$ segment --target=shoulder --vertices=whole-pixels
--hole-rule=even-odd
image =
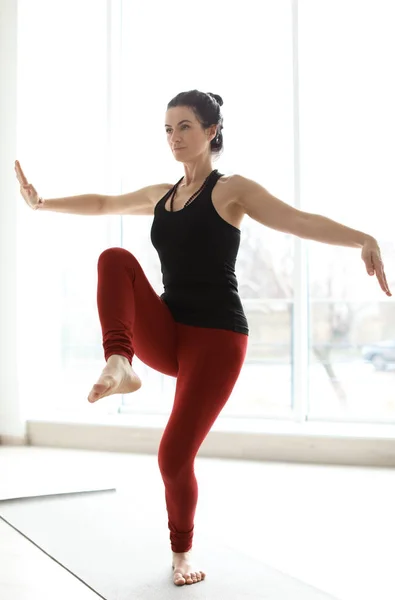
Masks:
[[[240,189],[241,189],[243,177],[237,174],[229,174],[227,175],[222,175],[218,181],[219,183],[233,192],[235,192]]]
[[[170,190],[176,184],[172,183],[163,183],[161,184],[157,184],[156,187],[160,192],[164,191],[165,192]]]
[[[237,198],[237,202],[245,209],[250,205],[251,201],[256,201],[257,198],[260,201],[266,200],[274,198],[264,186],[252,179],[239,174],[232,175],[232,184],[235,196]]]
[[[152,191],[152,195],[154,203],[158,201],[165,195],[173,188],[175,184],[173,183],[163,183],[159,184],[156,184],[152,186],[151,187]]]
[[[254,181],[240,174],[234,174],[230,176],[229,175],[229,179],[235,191],[241,192],[248,191],[248,190],[252,184],[256,183]]]
[[[230,192],[235,203],[243,207],[245,195],[249,193],[250,189],[250,183],[255,183],[247,178],[239,174],[232,174],[223,177],[224,183],[227,187],[228,192]]]

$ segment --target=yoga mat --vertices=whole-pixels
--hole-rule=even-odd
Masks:
[[[192,555],[195,567],[206,572],[206,579],[195,584],[182,586],[182,593],[172,580],[172,556],[166,519],[159,513],[151,514],[148,509],[150,505],[139,493],[128,492],[115,491],[33,498],[0,502],[0,517],[31,541],[105,600],[171,600],[178,593],[187,599],[214,600],[336,600],[334,597],[243,554],[242,549],[236,550],[228,546],[209,529],[196,531]]]

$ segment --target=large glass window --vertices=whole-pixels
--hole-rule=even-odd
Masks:
[[[395,158],[395,119],[394,114],[395,88],[391,74],[394,70],[395,42],[393,34],[394,4],[385,0],[374,2],[341,1],[321,2],[304,0],[299,3],[300,109],[301,129],[301,167],[303,208],[310,212],[324,214],[347,225],[375,236],[379,240],[390,290],[395,293],[395,247],[391,214],[395,188],[392,168]],[[394,297],[386,297],[375,278],[368,277],[360,250],[309,242],[310,316],[311,325],[309,383],[309,418],[373,421],[395,420],[395,324]]]
[[[183,175],[182,165],[175,161],[167,145],[163,122],[168,101],[179,92],[194,88],[220,94],[224,100],[224,154],[214,166],[226,174],[239,173],[258,182],[276,196],[307,211],[322,214],[378,237],[391,290],[395,290],[393,234],[388,212],[395,188],[391,175],[395,152],[394,89],[391,79],[395,43],[391,34],[391,5],[386,0],[365,3],[341,0],[328,2],[276,0],[246,1],[241,8],[223,0],[200,2],[197,10],[178,0],[133,2],[71,1],[67,4],[19,1],[19,53],[18,156],[29,179],[45,198],[90,193],[125,193],[153,183],[176,181]],[[236,269],[240,294],[250,326],[249,347],[243,371],[221,416],[295,418],[295,381],[306,380],[305,418],[383,421],[394,420],[395,317],[391,302],[368,274],[357,250],[307,241],[307,264],[295,253],[296,238],[267,228],[246,216],[242,224],[242,240]],[[144,385],[136,394],[107,398],[92,406],[85,399],[105,364],[96,302],[97,264],[100,253],[110,246],[122,246],[137,256],[157,294],[163,292],[159,259],[149,240],[152,217],[83,216],[30,212],[20,199],[18,206],[19,359],[21,395],[27,417],[63,413],[89,417],[99,413],[169,413],[174,396],[175,380],[153,371],[135,357],[134,366]],[[295,337],[301,293],[309,316],[304,336],[309,348],[304,371],[295,359],[301,335]],[[294,283],[306,281],[304,289]]]
[[[108,126],[107,5],[106,0],[74,0],[63,2],[19,0],[18,5],[18,157],[29,181],[45,199],[89,193],[116,193],[117,189],[111,179]],[[119,398],[111,399],[102,406],[92,406],[87,401],[87,396],[103,367],[100,325],[96,307],[97,261],[101,252],[111,245],[120,245],[121,237],[120,217],[82,216],[51,212],[33,212],[26,206],[18,191],[18,360],[20,394],[26,418],[44,416],[64,412],[89,416],[119,404]]]

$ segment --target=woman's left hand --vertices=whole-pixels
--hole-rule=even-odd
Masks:
[[[366,266],[367,271],[371,276],[375,273],[382,289],[388,296],[392,296],[392,295],[389,289],[384,270],[384,266],[381,257],[379,245],[374,238],[369,238],[363,245],[361,256]]]

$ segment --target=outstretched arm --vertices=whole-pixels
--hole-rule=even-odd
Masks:
[[[289,233],[301,238],[335,245],[362,248],[361,258],[364,260],[368,274],[376,274],[382,289],[390,296],[392,295],[389,290],[380,253],[380,249],[376,240],[373,236],[348,227],[321,215],[301,211],[282,201],[271,194],[261,185],[250,179],[236,175],[235,182],[238,201],[245,213],[258,222],[271,228],[285,233]]]

